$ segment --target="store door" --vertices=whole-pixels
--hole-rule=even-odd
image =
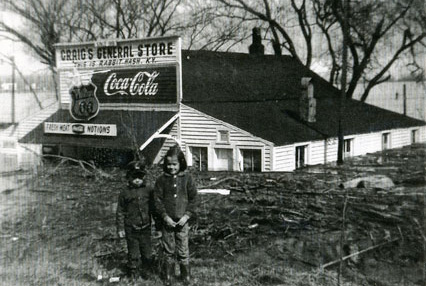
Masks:
[[[208,169],[208,164],[207,147],[190,147],[191,152],[192,156],[192,167],[194,170],[203,171],[207,171]]]
[[[241,149],[241,151],[243,159],[243,171],[246,172],[261,172],[261,167],[262,163],[261,156],[261,150],[245,149]]]
[[[303,167],[306,165],[307,153],[307,146],[297,146],[295,152],[296,150],[295,155],[296,169]]]
[[[353,139],[345,139],[344,142],[344,154],[343,152],[344,158],[348,158],[353,156]]]
[[[220,171],[232,171],[233,169],[233,150],[231,149],[226,149],[218,148],[216,149],[215,150],[216,157],[215,168],[213,169]]]
[[[383,133],[382,136],[382,150],[386,150],[391,148],[390,135],[390,133]]]

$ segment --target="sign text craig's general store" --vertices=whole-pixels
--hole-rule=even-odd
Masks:
[[[143,40],[143,42],[135,40],[109,41],[75,44],[57,44],[56,56],[58,68],[64,67],[68,67],[70,63],[77,68],[92,68],[107,67],[141,65],[172,63],[177,61],[178,53],[180,49],[177,36],[169,38],[163,38]]]

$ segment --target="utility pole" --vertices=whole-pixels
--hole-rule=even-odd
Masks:
[[[12,71],[12,87],[11,104],[11,118],[12,124],[13,124],[17,123],[15,121],[15,63],[13,55],[11,58],[10,56]]]
[[[116,38],[118,39],[120,35],[120,18],[119,20],[120,14],[121,4],[121,0],[118,0],[116,4],[116,11],[117,9],[116,18]]]
[[[343,163],[344,139],[342,122],[343,118],[343,113],[345,109],[346,88],[347,72],[347,61],[348,53],[347,44],[349,31],[348,27],[349,7],[349,0],[344,0],[343,9],[343,25],[342,29],[343,35],[342,61],[341,87],[341,93],[339,103],[338,134],[338,153],[337,164],[342,165]]]
[[[403,115],[405,115],[406,117],[407,113],[407,101],[406,88],[406,84],[403,84]]]

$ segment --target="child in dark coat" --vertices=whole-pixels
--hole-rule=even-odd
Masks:
[[[156,180],[154,193],[156,210],[159,216],[163,219],[162,230],[162,239],[163,253],[165,257],[164,266],[165,285],[171,285],[171,277],[174,272],[174,258],[175,252],[180,266],[181,278],[185,284],[190,284],[189,259],[189,249],[188,244],[189,226],[188,221],[195,213],[197,190],[191,175],[184,171],[187,166],[184,155],[178,146],[169,149],[165,156],[163,168],[164,173]]]
[[[142,270],[142,276],[146,275],[151,266],[152,262],[151,231],[151,217],[154,212],[154,204],[153,189],[145,185],[144,178],[145,175],[144,166],[136,163],[131,165],[126,175],[128,182],[128,188],[121,191],[118,199],[118,203],[116,215],[117,231],[120,238],[126,238],[128,253],[128,265],[129,275],[133,278],[137,278],[138,270]],[[138,267],[142,264],[141,268]]]

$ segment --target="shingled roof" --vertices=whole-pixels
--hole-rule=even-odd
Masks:
[[[235,126],[257,136],[272,142],[278,146],[298,142],[304,142],[337,136],[337,127],[339,96],[340,92],[325,80],[289,56],[262,55],[258,56],[240,53],[231,53],[204,51],[182,51],[183,97],[182,103]],[[345,135],[350,135],[374,132],[385,130],[426,125],[425,122],[411,118],[354,100],[346,100],[344,109],[343,128]],[[311,77],[314,88],[314,96],[317,100],[317,114],[315,123],[307,123],[300,119],[298,113],[298,101],[301,94],[301,77]]]

